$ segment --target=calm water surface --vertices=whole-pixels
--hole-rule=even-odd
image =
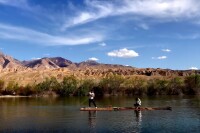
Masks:
[[[171,106],[173,110],[171,111],[162,110],[158,111],[143,111],[139,112],[131,111],[79,111],[80,107],[88,106],[88,102],[86,97],[78,98],[70,97],[72,98],[0,98],[0,132],[12,132],[21,133],[25,132],[29,133],[34,132],[59,132],[63,133],[67,132],[71,133],[80,132],[86,133],[91,132],[103,133],[112,132],[123,133],[121,132],[130,133],[135,133],[139,132],[150,133],[200,133],[200,96],[181,96],[183,97],[175,96],[160,96],[158,97],[142,97],[142,106],[149,107],[156,107]],[[116,106],[132,106],[135,99],[135,97],[109,97],[105,98],[100,98],[96,99],[97,107],[104,107],[109,105]]]

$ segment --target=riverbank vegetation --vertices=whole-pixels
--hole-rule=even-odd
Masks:
[[[10,95],[33,96],[46,96],[44,95],[53,96],[83,96],[87,95],[88,91],[92,89],[95,91],[96,95],[102,96],[105,95],[195,95],[200,94],[200,75],[196,74],[191,76],[183,77],[176,77],[168,79],[158,78],[150,78],[150,79],[142,77],[137,76],[131,77],[126,77],[119,75],[112,75],[99,79],[79,79],[72,75],[63,78],[62,81],[58,81],[55,77],[48,78],[44,81],[37,84],[28,85],[22,86],[17,83],[13,81],[6,84],[4,80],[0,80],[0,95]]]

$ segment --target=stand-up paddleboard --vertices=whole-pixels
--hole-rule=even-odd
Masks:
[[[116,111],[131,110],[142,110],[140,111],[145,110],[172,110],[172,108],[170,107],[141,107],[137,108],[133,107],[101,107],[97,108],[93,107],[84,107],[79,109],[81,110],[79,111]]]

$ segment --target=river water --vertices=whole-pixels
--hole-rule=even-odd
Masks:
[[[88,102],[86,97],[54,98],[0,98],[0,132],[12,132],[19,133],[28,132],[26,133],[38,132],[51,133],[49,132],[72,133],[80,132],[87,133],[92,132],[101,133],[107,133],[111,132],[122,133],[135,133],[139,132],[150,133],[200,133],[200,96],[159,96],[155,97],[141,97],[142,102],[142,106],[147,107],[157,107],[172,106],[172,111],[165,110],[145,111],[138,111],[140,112],[131,111],[79,111],[80,107],[84,107],[88,106]],[[106,97],[102,98],[97,98],[96,103],[98,107],[103,107],[111,105],[114,106],[132,106],[135,100],[135,97]]]

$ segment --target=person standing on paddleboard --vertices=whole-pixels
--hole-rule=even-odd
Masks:
[[[93,90],[92,89],[89,93],[89,107],[91,107],[91,103],[93,103],[93,105],[97,108],[94,98],[95,96],[95,94]]]
[[[139,109],[141,105],[141,100],[138,98],[136,98],[136,103],[134,105],[136,109]]]

